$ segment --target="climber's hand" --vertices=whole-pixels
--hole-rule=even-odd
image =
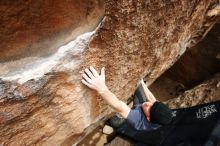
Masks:
[[[101,94],[102,93],[107,89],[107,87],[105,83],[105,70],[104,66],[101,70],[101,74],[99,75],[97,71],[91,66],[90,65],[90,69],[86,68],[84,73],[82,75],[83,79],[81,80],[83,84],[84,84],[90,88],[95,90]]]

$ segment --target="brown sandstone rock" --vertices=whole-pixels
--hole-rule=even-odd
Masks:
[[[91,124],[96,122],[105,116],[110,111],[101,99],[96,92],[90,90],[81,84],[80,80],[83,68],[89,65],[95,65],[99,70],[101,66],[106,66],[106,71],[107,85],[120,99],[124,100],[132,94],[139,80],[143,77],[147,75],[148,85],[152,82],[162,73],[174,63],[185,51],[188,46],[192,45],[192,40],[197,42],[215,22],[217,18],[216,16],[209,17],[205,15],[217,4],[217,1],[194,0],[190,1],[185,0],[163,1],[157,0],[153,1],[139,0],[134,1],[114,0],[105,0],[105,17],[89,43],[89,40],[92,34],[86,34],[62,48],[51,51],[55,47],[51,43],[58,41],[58,46],[72,38],[71,32],[77,33],[73,32],[82,24],[77,21],[71,21],[72,7],[77,6],[68,1],[61,3],[57,1],[25,1],[19,0],[11,6],[9,1],[1,1],[0,11],[4,12],[1,18],[1,24],[6,27],[1,28],[1,42],[4,42],[0,48],[2,52],[1,60],[0,105],[0,145],[20,146],[27,145],[44,145],[53,146],[77,144],[92,128]],[[90,27],[86,26],[85,11],[90,14],[94,12],[96,17],[96,10],[89,10],[87,1],[74,1],[82,4],[79,8],[87,8],[76,12],[83,13],[82,20],[83,28],[81,32],[88,31]],[[29,22],[31,21],[28,28],[23,27],[23,22]],[[98,20],[88,19],[92,21],[93,27]],[[39,58],[29,59],[35,54]],[[52,42],[45,46],[44,41]],[[100,1],[91,1],[98,5]],[[34,46],[30,51],[28,45]],[[37,14],[29,18],[30,14]],[[61,32],[68,32],[64,36]],[[16,62],[9,62],[9,60],[16,60]],[[31,9],[33,5],[38,8]],[[35,46],[43,49],[36,49]],[[19,21],[23,19],[27,21]],[[19,64],[19,68],[15,67]],[[64,16],[68,17],[66,20]]]
[[[1,15],[0,20],[0,38],[1,42],[0,47],[1,54],[0,55],[0,62],[4,62],[8,61],[15,60],[25,57],[36,56],[47,56],[57,51],[57,48],[66,43],[76,38],[76,36],[85,32],[93,30],[97,24],[100,20],[103,13],[103,5],[100,1],[96,0],[61,0],[63,1],[55,0],[38,0],[37,2],[33,0],[22,0],[14,1],[0,0],[0,11]]]
[[[116,137],[115,139],[110,142],[111,143],[104,145],[107,146],[132,146],[135,144],[133,144],[127,140],[124,139],[120,137]]]
[[[220,72],[220,61],[217,57],[217,56],[220,51],[220,22],[219,22],[215,24],[215,25],[210,31],[204,39],[195,46],[189,49],[169,70],[165,72],[164,76],[181,83],[188,89],[189,89],[197,85],[203,81],[208,79],[214,75],[215,74]]]
[[[183,91],[188,90],[210,78],[215,74],[220,72],[220,61],[217,57],[220,51],[219,49],[220,47],[220,21],[214,25],[214,26],[209,32],[204,39],[197,44],[193,47],[187,50],[175,64],[159,77],[149,88],[160,101],[166,101],[170,99],[174,98],[181,94]]]
[[[168,101],[167,102],[170,108],[180,108],[189,107],[205,103],[210,103],[208,102],[216,101],[220,100],[220,74],[218,74],[213,77],[213,78],[206,81],[202,83],[190,90],[188,90],[178,97],[170,100]]]

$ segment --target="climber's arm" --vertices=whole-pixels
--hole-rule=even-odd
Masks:
[[[116,97],[107,87],[105,83],[105,72],[103,67],[101,70],[101,74],[99,75],[97,71],[92,67],[91,66],[88,70],[86,67],[85,71],[86,72],[82,74],[83,78],[82,83],[89,87],[90,88],[96,90],[108,104],[109,105],[124,118],[126,118],[128,115],[130,111],[130,107],[129,107],[123,102]]]
[[[155,102],[156,100],[155,96],[154,96],[150,90],[149,90],[147,86],[144,82],[142,78],[141,83],[141,84],[144,90],[145,95],[149,100],[150,101]]]
[[[113,94],[106,86],[106,90],[105,88],[102,93],[99,94],[103,97],[103,98],[108,104],[109,105],[124,118],[128,118],[127,117],[130,111],[130,108],[123,102],[116,97],[115,94]]]

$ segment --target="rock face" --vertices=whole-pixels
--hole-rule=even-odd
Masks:
[[[204,39],[197,44],[186,51],[177,62],[157,79],[149,88],[160,101],[166,101],[176,97],[186,90],[190,89],[197,85],[210,78],[214,75],[220,72],[220,61],[219,54],[220,42],[219,44],[220,38],[220,24],[218,21],[214,26],[208,33]]]
[[[37,3],[33,0],[26,1],[24,0],[13,1],[1,0],[0,3],[1,22],[0,25],[0,38],[1,42],[0,47],[1,54],[0,55],[0,62],[4,62],[32,56],[47,56],[57,51],[57,48],[73,39],[80,34],[94,29],[103,14],[103,4],[97,0],[63,0],[62,2],[58,0],[39,0]]]
[[[215,74],[220,72],[220,58],[218,58],[218,54],[220,53],[220,43],[219,45],[220,37],[220,22],[219,22],[215,24],[215,25],[203,40],[186,52],[174,65],[174,66],[165,73],[164,76],[181,83],[188,89],[193,87],[197,85],[203,81],[208,79],[214,75]]]
[[[213,78],[202,83],[190,90],[188,90],[178,97],[170,100],[168,101],[167,102],[170,108],[182,108],[189,107],[205,103],[207,103],[220,100],[220,74],[216,74]]]
[[[0,104],[0,145],[14,145],[18,146],[29,145],[42,145],[55,146],[77,144],[82,137],[90,130],[92,126],[86,130],[87,127],[96,122],[110,112],[105,104],[96,92],[90,90],[81,84],[81,74],[84,68],[90,65],[94,65],[98,70],[102,66],[106,66],[106,71],[107,85],[120,99],[125,100],[130,96],[136,87],[139,80],[145,76],[149,84],[151,83],[168,68],[185,52],[186,48],[197,42],[213,25],[217,19],[218,13],[212,13],[218,3],[217,1],[199,1],[195,0],[189,1],[185,0],[163,1],[157,0],[153,1],[139,0],[132,1],[116,0],[105,0],[105,16],[98,28],[92,33],[86,33],[61,48],[62,44],[78,35],[78,26],[83,27],[81,33],[92,29],[102,16],[101,1],[65,1],[61,3],[57,1],[24,1],[20,0],[12,4],[8,1],[1,1],[1,9],[3,16],[1,22],[5,27],[1,28],[1,41],[4,42],[0,48],[2,52],[1,61]],[[79,7],[82,9],[82,21],[76,21],[72,19],[72,9]],[[27,20],[32,20],[33,23],[28,24],[29,28],[22,27],[24,22],[31,22]],[[87,20],[93,22],[91,27],[86,25]],[[91,13],[91,19],[86,18]],[[50,42],[45,46],[44,41]],[[56,13],[53,9],[60,10]],[[97,20],[92,18],[98,16]],[[59,44],[54,46],[53,42]],[[76,20],[80,16],[76,15]],[[61,32],[67,32],[65,35]],[[41,46],[39,50],[37,46]],[[90,4],[93,4],[94,8]]]
[[[25,1],[27,0],[19,0],[15,2],[14,1],[0,0],[0,12],[2,15],[0,19],[0,38],[1,42],[0,47],[1,54],[0,55],[0,69],[0,75],[5,75],[14,74],[15,71],[19,71],[26,66],[31,66],[27,63],[39,61],[43,58],[51,56],[57,51],[59,47],[71,41],[81,34],[90,31],[94,30],[102,18],[104,13],[104,9],[103,2],[96,0],[66,0],[62,1],[56,0],[39,0],[37,3],[33,0]]]
[[[122,137],[116,137],[115,139],[111,141],[111,143],[104,145],[107,146],[133,146],[135,145],[126,140],[121,138]]]

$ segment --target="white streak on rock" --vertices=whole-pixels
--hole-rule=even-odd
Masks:
[[[32,61],[31,62],[27,64],[20,69],[2,76],[0,76],[3,80],[14,81],[14,80],[21,84],[31,79],[36,79],[41,77],[46,73],[57,70],[56,68],[59,66],[65,65],[65,67],[69,67],[66,63],[62,64],[62,61],[66,59],[67,56],[74,55],[81,53],[87,46],[91,38],[95,31],[94,31],[92,32],[85,33],[79,36],[74,40],[65,45],[60,47],[56,53],[51,56],[47,58],[33,57],[23,59],[26,60]],[[74,60],[77,64],[77,60],[76,59],[75,61],[73,57],[71,61],[72,62],[68,62],[72,67],[74,63]]]

